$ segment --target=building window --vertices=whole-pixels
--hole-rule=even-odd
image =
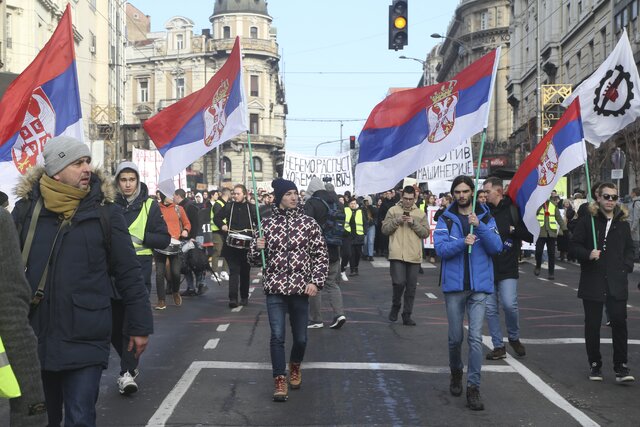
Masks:
[[[223,26],[223,37],[224,39],[228,39],[231,38],[231,30],[229,26],[225,26],[224,28]]]
[[[578,20],[581,17],[583,9],[582,5],[582,1],[579,1],[577,5]]]
[[[576,55],[576,65],[577,69],[576,70],[576,77],[579,77],[581,74],[582,66],[582,62],[581,53],[579,50]]]
[[[254,172],[258,173],[262,173],[263,171],[263,163],[261,158],[256,156],[254,157],[253,158],[253,164]]]
[[[622,13],[618,13],[615,17],[615,32],[616,34],[621,31],[622,27]]]
[[[636,1],[633,1],[630,7],[631,11],[631,19],[632,21],[637,19],[638,13],[638,0],[634,0]]]
[[[182,77],[180,77],[175,79],[176,96],[175,97],[176,99],[180,99],[184,97],[185,95],[185,79]]]
[[[90,30],[89,35],[89,39],[90,43],[89,50],[92,55],[95,55],[96,51],[97,40],[95,34],[93,34]]]
[[[571,24],[571,4],[569,3],[567,3],[566,8],[566,24],[567,30],[570,26]]]
[[[8,13],[6,15],[5,29],[6,35],[6,48],[11,49],[12,47],[12,14]]]
[[[250,124],[249,122],[250,128],[250,133],[255,135],[260,133],[259,132],[259,115],[251,112],[250,117]]]
[[[259,76],[254,75],[250,75],[250,96],[255,96],[255,97],[259,96]]]
[[[184,36],[181,34],[177,34],[176,37],[176,49],[179,50],[183,50],[184,48]]]
[[[231,174],[232,170],[231,163],[230,159],[228,157],[224,156],[222,160],[222,171],[223,179],[227,180],[231,180]]]
[[[149,101],[149,81],[146,79],[141,79],[140,81],[139,79],[139,84],[138,101],[141,103],[145,103]]]
[[[95,13],[96,9],[96,0],[88,0],[89,5],[93,12],[94,11]]]
[[[604,59],[607,55],[606,48],[607,37],[606,32],[606,28],[604,28],[600,31],[600,35],[601,53],[600,62],[604,60]]]
[[[256,27],[251,27],[250,30],[250,37],[253,39],[257,39],[258,37],[258,28]]]
[[[488,27],[488,12],[486,11],[480,13],[480,30],[486,30]]]

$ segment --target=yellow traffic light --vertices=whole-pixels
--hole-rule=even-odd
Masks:
[[[408,44],[408,0],[392,0],[392,3],[389,7],[389,42],[388,49],[401,50]]]
[[[406,27],[407,23],[407,21],[405,17],[401,16],[397,17],[396,17],[394,21],[394,25],[396,29],[403,29]]]

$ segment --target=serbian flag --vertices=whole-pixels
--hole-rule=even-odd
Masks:
[[[165,194],[172,195],[175,190],[172,178],[203,155],[228,140],[248,130],[247,109],[244,94],[243,77],[239,38],[237,36],[229,58],[204,87],[163,110],[144,123],[144,128],[163,157],[158,187]]]
[[[51,38],[28,67],[17,77],[7,89],[0,102],[0,190],[9,195],[9,202],[12,206],[15,201],[14,188],[18,180],[32,166],[43,163],[42,151],[47,141],[54,136],[67,135],[84,141],[81,108],[76,66],[70,5],[69,4]]]
[[[585,164],[587,159],[580,109],[579,98],[576,98],[569,106],[559,120],[549,131],[520,166],[509,185],[508,195],[520,209],[523,220],[528,230],[534,237],[534,241],[538,238],[540,227],[537,217],[537,211],[549,198],[553,189],[562,177],[578,167]]]
[[[359,136],[360,150],[355,179],[355,193],[362,195],[386,191],[402,179],[426,165],[430,164],[487,127],[491,100],[500,53],[499,47],[473,63],[459,73],[451,80],[431,86],[397,92],[388,96],[373,109]]]

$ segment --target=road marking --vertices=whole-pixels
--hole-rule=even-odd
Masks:
[[[251,283],[255,284],[260,283],[260,279],[253,279]]]
[[[378,261],[371,261],[372,266],[375,268],[389,268],[390,264],[388,260],[380,260]],[[437,266],[433,264],[429,263],[422,263],[421,265],[423,269],[433,269],[437,268]]]
[[[547,279],[541,277],[538,277],[538,280],[546,281],[547,282],[551,282],[549,281],[551,280]]]
[[[241,311],[243,307],[244,306],[239,306],[235,308],[234,308],[230,311],[235,312],[236,312],[236,313]]]
[[[220,339],[219,338],[215,338],[210,340],[205,344],[204,349],[215,349],[219,343]]]
[[[523,344],[544,345],[572,344],[584,344],[585,342],[584,338],[560,338],[538,339],[525,339],[521,338],[520,340]],[[609,338],[601,338],[600,340],[601,344],[611,344],[613,339]],[[632,340],[628,340],[628,345],[640,345],[640,339]],[[508,342],[506,337],[503,342]]]
[[[557,282],[556,282],[553,284],[563,287],[568,287],[568,285]]]
[[[226,332],[230,324],[222,324],[218,326],[216,330],[218,331],[216,332]]]
[[[270,363],[207,361],[193,361],[174,387],[165,398],[146,425],[148,427],[164,427],[178,405],[202,369],[216,369],[235,370],[239,369],[250,370],[272,370]],[[304,369],[361,370],[386,371],[404,371],[435,374],[449,374],[451,369],[447,366],[435,367],[405,364],[387,363],[359,363],[327,362],[312,362],[304,364]],[[482,372],[513,373],[516,371],[510,366],[502,365],[487,365],[482,367]]]
[[[572,405],[550,386],[544,382],[541,378],[512,356],[509,355],[504,361],[523,377],[527,382],[552,403],[569,414],[572,417],[582,426],[600,426],[595,421],[590,418],[583,412]],[[493,348],[491,337],[483,336],[483,344],[489,348]]]
[[[435,294],[431,293],[425,293],[426,296],[431,299],[437,299],[437,296]]]

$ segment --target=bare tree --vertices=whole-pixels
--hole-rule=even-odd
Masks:
[[[635,180],[635,187],[640,186],[640,120],[637,120],[629,125],[619,133],[621,137],[621,141],[624,143],[629,169],[633,168]]]

